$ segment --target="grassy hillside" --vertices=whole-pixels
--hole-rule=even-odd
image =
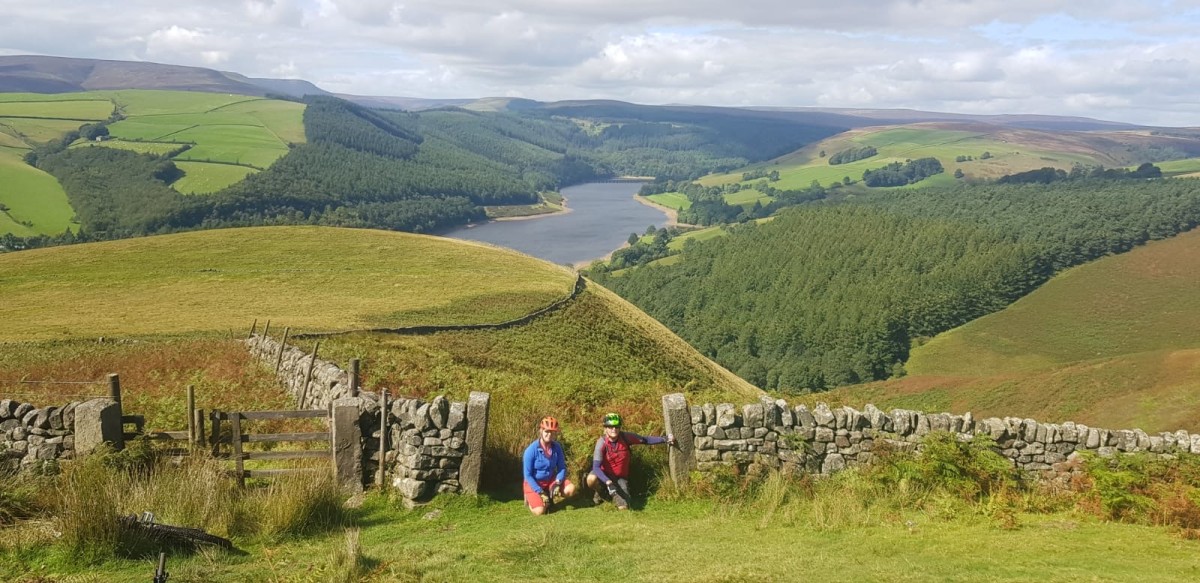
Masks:
[[[961,411],[970,410],[977,415],[1021,415],[1049,421],[1069,420],[1114,428],[1138,426],[1150,431],[1200,428],[1200,276],[1194,267],[1200,262],[1200,230],[1149,244],[1125,254],[1108,257],[1064,272],[1008,308],[942,334],[912,351],[905,379],[837,390],[828,396],[840,402]]]
[[[701,184],[712,185],[740,182],[742,173],[759,169],[780,171],[780,180],[770,185],[780,189],[807,188],[814,180],[827,186],[848,177],[855,182],[860,180],[864,171],[881,167],[889,163],[928,157],[938,158],[946,172],[921,182],[920,186],[950,183],[957,168],[968,178],[994,179],[1004,175],[1049,166],[1069,170],[1073,164],[1119,166],[1127,163],[1115,143],[1088,134],[1024,130],[977,124],[920,123],[903,126],[881,126],[855,129],[812,144],[777,159],[740,169],[733,173],[709,176],[701,180]],[[845,164],[831,165],[828,159],[841,150],[874,145],[878,152],[875,156]],[[955,161],[960,157],[970,157],[965,161]]]
[[[185,385],[196,384],[201,407],[286,405],[286,399],[232,337],[240,338],[252,318],[271,318],[276,336],[288,325],[294,332],[424,324],[494,323],[516,318],[565,297],[575,284],[574,272],[514,252],[470,242],[389,232],[303,227],[218,230],[21,252],[0,256],[0,291],[7,300],[0,311],[6,350],[0,352],[0,393],[37,396],[49,402],[80,394],[103,394],[103,385],[22,385],[12,379],[71,381],[102,379],[107,372],[121,373],[129,410],[145,415],[151,427],[176,429],[184,422],[180,406]],[[320,355],[345,365],[351,357],[363,358],[366,389],[390,388],[393,395],[422,396],[445,394],[462,399],[475,389],[494,394],[489,459],[498,477],[510,474],[536,420],[550,413],[563,419],[574,462],[582,468],[598,417],[608,410],[622,411],[637,430],[661,431],[661,395],[684,390],[699,399],[742,401],[758,398],[759,390],[708,360],[660,324],[601,286],[590,284],[584,293],[565,307],[528,324],[508,329],[413,335],[362,333],[324,337]],[[307,350],[314,340],[292,340]],[[97,345],[95,336],[119,339]]]
[[[0,313],[4,341],[18,341],[242,330],[253,318],[285,321],[296,330],[341,330],[421,324],[499,322],[518,317],[568,294],[575,277],[563,269],[514,252],[470,243],[381,231],[306,227],[276,227],[207,231],[28,251],[0,256]]]

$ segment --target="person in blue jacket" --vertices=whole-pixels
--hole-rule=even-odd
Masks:
[[[558,421],[553,417],[544,417],[539,424],[538,437],[525,450],[523,456],[523,490],[526,504],[534,515],[541,515],[549,511],[557,497],[568,498],[574,494],[575,486],[566,476],[567,469],[562,446],[557,440],[559,429]]]

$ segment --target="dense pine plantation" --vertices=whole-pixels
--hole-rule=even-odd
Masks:
[[[37,237],[22,241],[6,235],[1,247],[11,249],[82,240],[99,240],[194,229],[271,224],[314,224],[426,232],[484,219],[484,206],[535,204],[539,193],[594,179],[623,175],[650,175],[684,180],[766,159],[842,130],[827,126],[733,115],[684,113],[670,109],[581,107],[567,111],[534,109],[520,112],[481,112],[452,108],[418,113],[372,110],[330,97],[308,97],[304,117],[306,144],[293,144],[288,154],[267,168],[213,195],[183,196],[170,187],[184,173],[169,160],[150,154],[67,147],[81,136],[75,131],[40,147],[26,159],[60,180],[81,223],[80,231],[55,238]]]
[[[1056,271],[1154,239],[1167,237],[1200,225],[1200,184],[1188,180],[1139,182],[1091,180],[1053,185],[990,185],[882,193],[837,206],[792,208],[770,223],[735,227],[731,236],[692,243],[684,247],[682,262],[631,269],[615,277],[598,271],[595,277],[677,332],[705,354],[761,387],[794,393],[900,375],[912,342],[999,309],[1037,287]]]

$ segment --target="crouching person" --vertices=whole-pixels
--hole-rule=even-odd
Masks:
[[[630,499],[628,481],[631,457],[630,446],[635,445],[653,445],[674,442],[673,436],[662,437],[656,436],[644,436],[619,430],[622,424],[620,415],[616,413],[607,413],[603,421],[604,435],[596,441],[591,472],[586,477],[587,486],[594,491],[593,502],[598,505],[610,499],[619,510],[627,510]]]
[[[555,417],[544,417],[539,424],[538,437],[525,450],[523,456],[523,489],[525,502],[534,515],[541,515],[550,511],[556,498],[568,498],[575,493],[575,485],[566,478],[566,466],[564,453],[561,445],[557,440],[559,425]]]

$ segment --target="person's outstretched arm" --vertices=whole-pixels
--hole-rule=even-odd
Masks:
[[[668,436],[664,437],[660,436],[643,436],[629,432],[625,432],[628,437],[633,438],[634,442],[646,445],[655,445],[672,442],[672,437]]]

